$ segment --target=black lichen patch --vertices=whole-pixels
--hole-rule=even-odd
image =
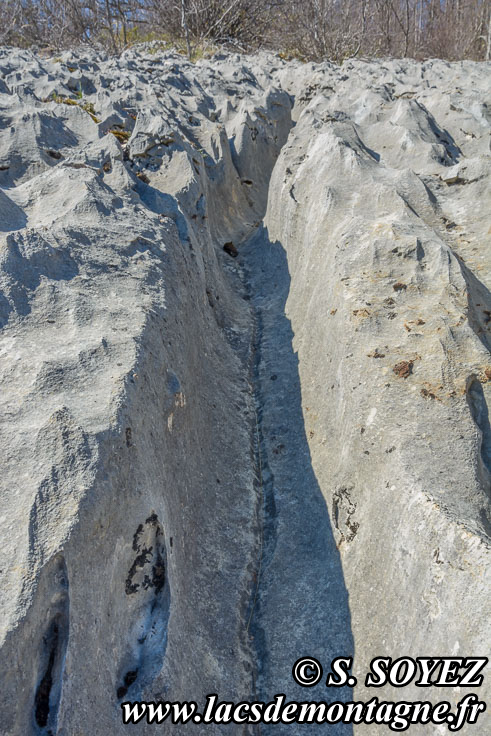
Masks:
[[[143,531],[143,524],[139,524],[136,531],[134,536],[133,541],[132,547],[135,552],[138,552],[139,548],[139,543],[138,541],[140,536]]]
[[[355,537],[359,528],[359,523],[354,520],[357,505],[352,496],[353,487],[341,487],[333,494],[332,511],[332,516],[334,527],[339,533],[341,541],[351,542]]]
[[[140,584],[132,582],[139,568],[144,568],[145,564],[152,560],[153,547],[149,548],[143,548],[131,565],[125,585],[125,591],[127,595],[137,592]]]
[[[134,594],[141,590],[148,590],[154,588],[157,593],[164,588],[166,580],[165,551],[163,540],[163,532],[156,513],[152,513],[146,520],[144,524],[138,526],[133,538],[132,547],[133,551],[137,553],[130,567],[125,583],[125,591],[128,596]]]
[[[167,575],[165,537],[163,528],[156,514],[152,512],[143,523],[139,524],[132,538],[132,561],[124,583],[126,595],[133,597],[127,599],[127,631],[126,638],[131,644],[121,660],[115,685],[116,695],[119,701],[126,696],[134,700],[141,699],[143,691],[161,669],[167,645],[167,628],[170,611],[170,587]]]

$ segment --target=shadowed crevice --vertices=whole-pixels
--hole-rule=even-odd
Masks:
[[[292,345],[293,331],[284,310],[290,287],[290,278],[285,250],[280,242],[271,242],[263,227],[239,250],[255,319],[256,338],[253,346],[255,355],[254,382],[258,433],[257,464],[259,468],[260,500],[262,507],[262,554],[258,566],[258,584],[251,604],[249,633],[256,656],[255,698],[268,703],[278,693],[285,693],[287,701],[348,701],[352,699],[351,688],[325,688],[325,677],[335,656],[354,656],[354,646],[347,590],[326,504],[313,470],[303,417],[298,359]],[[292,665],[301,656],[315,656],[324,667],[325,674],[320,683],[308,691],[296,685],[292,677]],[[323,728],[317,724],[289,724],[290,735],[316,733]],[[328,726],[331,736],[350,736],[352,725],[340,723]],[[274,733],[272,725],[261,724],[261,736]]]
[[[69,631],[69,610],[68,577],[65,562],[63,556],[58,556],[53,562],[50,569],[51,577],[55,582],[56,588],[53,593],[50,611],[50,622],[42,638],[39,662],[38,684],[35,692],[33,713],[36,726],[36,733],[45,736],[56,736],[58,713],[62,691],[62,683]]]

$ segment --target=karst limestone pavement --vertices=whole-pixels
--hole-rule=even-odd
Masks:
[[[248,57],[222,53],[194,64],[150,44],[109,59],[86,49],[50,58],[14,49],[0,49],[0,372],[1,377],[0,732],[4,736],[101,736],[125,734],[119,703],[126,699],[203,700],[212,691],[224,700],[270,699],[281,691],[290,699],[370,699],[363,677],[373,656],[488,656],[490,636],[490,570],[491,228],[491,63],[391,60],[304,64],[264,53]],[[355,690],[303,689],[294,684],[290,668],[300,655],[317,656],[327,669],[332,657],[354,655]],[[411,687],[380,690],[379,698],[459,702],[462,690]],[[385,726],[287,726],[289,733],[383,734]],[[176,727],[139,725],[134,733],[174,733]],[[213,727],[213,733],[259,733],[233,724]],[[485,736],[491,732],[488,713],[468,733]],[[211,733],[208,727],[192,722],[178,732]],[[490,696],[491,674],[487,669],[479,697]],[[429,734],[428,726],[410,732]]]

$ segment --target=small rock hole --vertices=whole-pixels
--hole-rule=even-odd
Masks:
[[[124,677],[124,684],[117,688],[117,696],[119,700],[126,695],[130,687],[136,680],[138,676],[138,669],[134,669],[127,672]]]
[[[225,243],[223,247],[223,250],[230,256],[234,258],[238,257],[238,251],[236,247],[232,241],[228,241],[230,242]]]

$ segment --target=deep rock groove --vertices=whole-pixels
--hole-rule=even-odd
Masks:
[[[240,250],[256,325],[254,385],[259,441],[259,461],[262,480],[263,534],[260,573],[250,625],[257,666],[256,697],[269,702],[279,692],[286,693],[289,700],[305,700],[305,690],[295,684],[291,675],[292,664],[301,656],[315,656],[327,664],[336,656],[353,656],[354,651],[347,592],[326,506],[312,468],[301,406],[301,392],[298,371],[298,359],[293,349],[291,324],[285,314],[285,303],[289,293],[290,278],[284,249],[279,242],[269,242],[267,231],[262,227]],[[323,682],[309,692],[309,699],[328,700],[350,699],[350,688],[342,688],[336,693],[328,693]],[[319,726],[293,725],[288,726],[292,733],[318,732]],[[330,734],[352,734],[351,725],[330,726]],[[275,726],[262,724],[261,734],[274,733]]]

